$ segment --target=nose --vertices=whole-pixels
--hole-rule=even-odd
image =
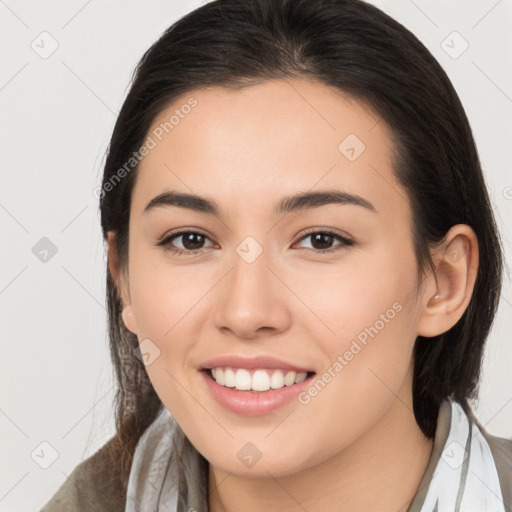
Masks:
[[[276,276],[272,270],[268,255],[264,251],[255,261],[249,262],[237,254],[233,259],[233,266],[219,285],[215,302],[216,306],[214,317],[215,326],[220,330],[230,334],[235,337],[250,340],[272,335],[285,331],[289,326],[291,316],[286,300],[286,287]]]

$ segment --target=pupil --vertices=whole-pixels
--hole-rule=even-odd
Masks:
[[[332,235],[320,233],[316,233],[318,234],[313,235],[313,246],[317,249],[326,249],[330,248],[332,240]],[[320,247],[316,246],[318,241],[320,241]],[[323,242],[323,247],[322,245]]]
[[[196,233],[189,233],[183,237],[183,243],[184,247],[190,250],[199,249],[204,241],[200,239],[205,238],[201,235]],[[198,247],[194,246],[194,243],[198,245]],[[199,238],[199,241],[196,240]],[[193,240],[196,239],[195,241]]]

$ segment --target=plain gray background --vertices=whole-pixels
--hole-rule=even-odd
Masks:
[[[2,445],[0,483],[0,511],[22,512],[39,509],[54,493],[78,463],[98,449],[114,433],[112,368],[107,347],[104,294],[105,256],[94,189],[99,186],[104,155],[116,117],[126,93],[133,68],[144,51],[173,22],[202,3],[189,0],[142,2],[114,0],[14,1],[0,0],[0,35],[3,50],[0,79],[0,101],[2,112],[0,215],[2,242],[0,285],[0,307],[2,334],[0,426]],[[512,216],[512,131],[511,0],[390,0],[373,2],[409,28],[429,48],[447,72],[459,94],[472,125],[508,258],[511,250]],[[512,297],[508,267],[501,304],[487,347],[479,402],[474,405],[479,418],[491,433],[512,437],[512,341]]]

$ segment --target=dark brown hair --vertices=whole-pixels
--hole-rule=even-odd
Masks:
[[[145,53],[136,68],[130,89],[115,125],[105,165],[100,203],[103,236],[114,230],[120,269],[127,269],[130,203],[137,170],[136,165],[113,184],[113,180],[144,142],[155,116],[181,96],[195,88],[214,85],[237,89],[268,80],[302,76],[339,89],[372,108],[392,130],[396,155],[394,173],[406,189],[413,212],[413,238],[419,271],[423,272],[432,266],[429,249],[441,241],[451,226],[461,223],[470,225],[478,236],[480,258],[475,289],[467,310],[452,329],[434,338],[417,338],[414,351],[413,403],[416,421],[426,436],[433,438],[440,404],[449,395],[468,408],[467,400],[476,394],[484,345],[496,311],[501,289],[502,261],[501,246],[471,129],[462,105],[447,75],[425,46],[406,28],[376,8],[360,0],[215,0],[191,12],[172,25]],[[108,316],[111,353],[117,381],[116,408],[117,439],[121,448],[116,465],[121,481],[126,484],[136,443],[162,406],[143,365],[133,352],[138,345],[137,338],[122,325],[120,296],[107,269]]]

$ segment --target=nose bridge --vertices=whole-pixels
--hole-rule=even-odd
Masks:
[[[231,285],[235,288],[241,288],[242,293],[246,287],[247,291],[256,297],[263,294],[262,292],[270,286],[269,279],[269,271],[267,266],[271,265],[270,259],[270,252],[263,247],[254,237],[248,236],[237,246],[235,252],[232,262],[233,266],[231,281]]]
[[[221,291],[222,297],[217,303],[215,318],[215,322],[218,328],[227,328],[241,337],[252,337],[262,327],[280,330],[284,328],[288,317],[285,305],[280,295],[274,275],[267,267],[271,267],[271,252],[264,247],[253,237],[248,236],[236,247],[231,262],[231,270],[226,277]]]

